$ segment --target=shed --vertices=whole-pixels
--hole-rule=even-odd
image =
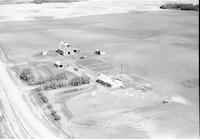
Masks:
[[[96,49],[94,53],[98,55],[105,55],[106,53],[98,49]]]
[[[56,61],[55,64],[56,67],[63,67],[63,66],[60,61]]]
[[[42,50],[41,55],[48,55],[48,51],[43,51]]]
[[[75,48],[73,48],[74,53],[79,53],[81,51],[79,49]]]

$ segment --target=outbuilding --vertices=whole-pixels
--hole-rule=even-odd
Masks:
[[[103,74],[100,74],[100,75],[96,81],[97,82],[105,86],[112,88],[120,88],[124,87],[122,82],[119,80],[114,80],[111,78]]]
[[[79,49],[75,48],[73,48],[73,52],[75,53],[79,53],[81,51]]]
[[[56,67],[63,67],[63,66],[60,61],[56,61],[55,64]]]
[[[98,49],[96,49],[94,53],[98,55],[105,55],[105,52],[102,51]]]
[[[48,51],[43,51],[42,50],[41,55],[48,55]]]

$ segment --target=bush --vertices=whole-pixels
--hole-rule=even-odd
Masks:
[[[51,110],[53,109],[53,106],[51,104],[47,104],[47,108]]]
[[[61,119],[60,116],[56,115],[55,114],[54,118],[57,122],[58,121]]]
[[[32,71],[29,69],[24,69],[20,74],[20,79],[26,82],[30,85],[34,84],[35,82],[35,78]]]
[[[54,120],[59,121],[61,119],[60,116],[59,117],[57,113],[54,109],[53,111],[52,109],[51,114],[53,116]]]

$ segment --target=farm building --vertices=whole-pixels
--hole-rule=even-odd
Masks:
[[[65,56],[65,55],[69,55],[73,54],[73,49],[71,48],[71,44],[68,43],[64,41],[61,41],[59,45],[59,47],[57,51],[59,54]]]
[[[114,80],[107,76],[102,74],[101,73],[97,80],[96,82],[97,82],[105,86],[112,88],[119,88],[124,87],[122,82],[118,80]]]
[[[98,49],[96,49],[94,53],[98,55],[105,55],[105,52],[102,51]]]
[[[76,48],[73,48],[74,53],[76,53],[80,52],[80,50]]]
[[[56,67],[63,67],[63,66],[60,61],[56,61],[55,64]]]
[[[72,48],[72,45],[64,41],[61,41],[59,45],[59,47],[57,51],[59,54],[64,56],[67,55],[72,55],[72,54],[80,52],[80,50],[75,48]]]
[[[43,51],[42,50],[41,55],[48,55],[48,51]]]

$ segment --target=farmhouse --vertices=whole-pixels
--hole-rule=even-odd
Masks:
[[[59,45],[59,47],[57,51],[59,54],[65,56],[65,55],[69,55],[73,54],[73,49],[71,48],[71,44],[68,43],[64,41],[61,41]]]
[[[97,80],[96,82],[97,82],[105,86],[112,88],[120,88],[124,87],[122,82],[119,80],[114,80],[107,76],[102,74],[101,73]]]
[[[61,41],[59,45],[59,47],[57,51],[59,54],[64,56],[67,55],[72,55],[72,54],[80,52],[80,50],[76,48],[72,48],[72,45],[64,41]]]

